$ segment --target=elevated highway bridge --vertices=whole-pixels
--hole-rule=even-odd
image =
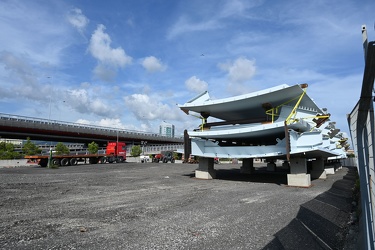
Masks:
[[[165,144],[183,144],[183,138],[174,138],[163,136],[153,133],[106,127],[59,121],[55,120],[44,119],[29,117],[0,113],[0,138],[19,139],[25,140],[28,136],[32,140],[36,140],[62,142],[83,143],[91,143],[93,140],[101,146],[105,145],[109,141],[123,141],[129,144],[140,144],[147,141],[147,146]]]

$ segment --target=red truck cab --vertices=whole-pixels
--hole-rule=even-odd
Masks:
[[[122,142],[108,142],[106,150],[106,155],[109,156],[111,155],[116,157],[117,158],[122,158],[123,161],[127,160],[126,159],[126,143]]]

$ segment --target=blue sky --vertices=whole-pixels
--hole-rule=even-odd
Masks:
[[[348,132],[346,116],[358,101],[363,76],[364,60],[362,45],[361,26],[366,23],[370,40],[374,40],[375,1],[296,1],[275,1],[207,0],[203,1],[161,0],[94,1],[90,0],[46,0],[42,1],[2,0],[0,4],[0,28],[2,35],[0,42],[0,113],[67,121],[153,132],[157,132],[159,124],[163,121],[174,124],[178,136],[185,128],[190,129],[199,126],[199,120],[182,112],[176,105],[184,103],[205,90],[214,98],[224,98],[285,84],[309,83],[308,93],[320,107],[327,108],[332,119],[343,132]]]

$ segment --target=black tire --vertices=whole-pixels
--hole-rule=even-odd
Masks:
[[[75,166],[73,165],[77,165],[78,161],[76,158],[71,158],[70,161],[70,165]]]
[[[104,157],[100,158],[100,160],[101,164],[105,164],[107,162],[107,158],[105,157]]]
[[[108,156],[107,161],[110,163],[114,163],[115,161],[115,157],[113,156],[109,157]]]
[[[61,166],[68,166],[69,164],[69,159],[67,158],[63,158],[60,162]]]
[[[59,166],[61,164],[60,159],[54,158],[51,160],[51,164],[54,165]]]
[[[163,163],[167,163],[168,161],[167,157],[166,159],[165,157],[163,160]]]
[[[120,158],[119,156],[116,160],[117,163],[121,163],[124,162],[124,158],[121,156]]]
[[[172,158],[171,161],[171,163],[174,163],[175,161],[176,160]]]

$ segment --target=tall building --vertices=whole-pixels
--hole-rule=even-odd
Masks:
[[[160,124],[159,131],[159,135],[165,136],[168,137],[174,137],[175,133],[175,126],[172,124],[167,123],[164,121]]]

